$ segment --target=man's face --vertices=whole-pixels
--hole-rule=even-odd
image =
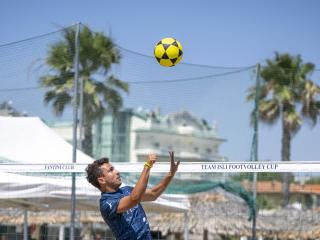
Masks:
[[[100,168],[101,168],[103,172],[103,174],[102,176],[98,178],[100,185],[103,189],[101,190],[111,190],[111,191],[115,190],[115,191],[119,188],[122,183],[121,178],[119,173],[111,164],[107,163],[103,164]]]

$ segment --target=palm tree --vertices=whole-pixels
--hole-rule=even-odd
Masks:
[[[303,120],[307,120],[311,127],[315,127],[320,111],[320,102],[318,97],[320,92],[320,87],[308,78],[315,69],[315,65],[311,63],[303,63],[300,55],[294,56],[287,54],[279,54],[277,51],[273,60],[268,59],[266,66],[262,68],[261,73],[262,81],[260,90],[259,111],[259,120],[264,123],[270,125],[275,125],[278,120],[281,120],[282,130],[281,161],[290,161],[291,140],[303,124]],[[289,173],[283,173],[283,197],[282,206],[287,206],[289,202]],[[247,97],[248,101],[254,101],[256,92],[255,86],[249,87],[249,93]]]
[[[98,33],[91,31],[88,26],[84,26],[79,35],[80,40],[79,73],[79,78],[82,78],[83,84],[83,115],[84,137],[83,146],[84,150],[87,154],[92,155],[92,126],[94,121],[102,117],[110,109],[114,114],[123,104],[121,92],[128,93],[129,89],[128,84],[118,79],[109,73],[112,65],[119,63],[121,57],[112,40],[102,33]],[[51,69],[50,74],[40,77],[40,85],[48,89],[44,97],[44,102],[47,104],[51,103],[57,116],[61,116],[67,106],[70,105],[73,97],[74,74],[73,61],[75,53],[75,38],[76,30],[73,28],[67,28],[63,33],[63,39],[50,46],[46,59],[46,63]]]

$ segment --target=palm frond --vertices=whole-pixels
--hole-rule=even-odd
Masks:
[[[112,75],[108,77],[107,81],[107,85],[113,88],[121,90],[125,92],[125,93],[129,93],[129,84],[126,82],[124,82],[116,78]]]
[[[303,123],[301,118],[298,112],[296,111],[295,110],[293,105],[292,108],[284,113],[284,123],[287,128],[288,126],[288,128],[292,134],[296,134],[301,127],[302,123]]]
[[[71,100],[72,98],[68,93],[64,92],[65,93],[61,93],[57,94],[53,100],[53,105],[54,111],[57,116],[61,116],[64,111],[65,107],[71,103]]]
[[[57,94],[56,93],[55,91],[47,91],[45,94],[44,99],[44,103],[47,105],[48,104],[55,99]]]
[[[274,123],[279,119],[280,115],[280,107],[279,102],[275,99],[271,99],[269,100],[261,101],[259,105],[259,119],[263,122],[269,124],[269,125]]]

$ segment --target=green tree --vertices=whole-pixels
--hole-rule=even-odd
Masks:
[[[303,120],[307,120],[311,127],[315,127],[320,111],[320,103],[319,98],[320,88],[309,78],[316,66],[311,63],[303,63],[302,59],[300,55],[294,56],[287,54],[280,54],[276,52],[273,60],[268,59],[266,66],[261,69],[261,75],[262,81],[260,90],[259,109],[259,120],[268,125],[274,125],[280,120],[282,128],[281,153],[281,161],[290,161],[291,141],[294,136],[299,130],[303,124]],[[289,203],[289,179],[290,175],[287,173],[283,173],[283,200],[282,205],[285,206]],[[247,98],[250,102],[255,100],[256,90],[255,86],[251,86]]]
[[[108,111],[116,113],[123,103],[121,92],[128,93],[129,89],[128,83],[122,81],[110,74],[110,69],[113,64],[119,64],[121,57],[118,50],[111,39],[102,33],[93,32],[87,26],[83,26],[79,35],[80,40],[79,59],[79,77],[83,82],[83,120],[84,132],[83,149],[87,154],[92,155],[92,126],[95,120],[99,119]],[[63,38],[49,47],[46,59],[46,63],[51,69],[50,74],[40,77],[40,85],[48,89],[44,97],[45,104],[51,104],[56,115],[61,116],[68,105],[72,104],[74,80],[74,72],[75,40],[76,29],[72,28],[67,28],[63,33]]]

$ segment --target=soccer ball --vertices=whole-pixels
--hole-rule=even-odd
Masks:
[[[182,46],[179,41],[173,38],[163,38],[163,39],[159,41],[156,45],[154,49],[154,55],[160,65],[167,67],[171,67],[174,66],[179,63],[183,55]]]

